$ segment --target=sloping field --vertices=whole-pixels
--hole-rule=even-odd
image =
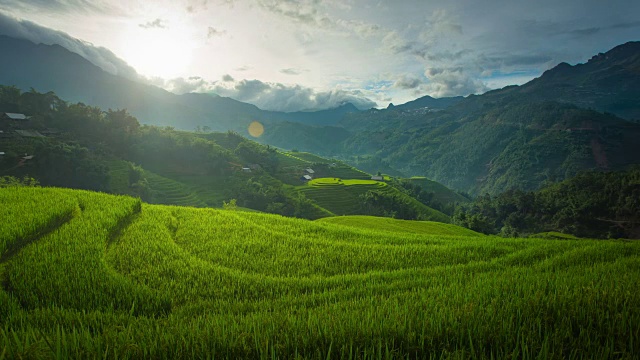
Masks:
[[[499,358],[526,359],[603,358],[632,359],[640,356],[640,242],[575,240],[507,239],[493,237],[442,235],[442,228],[430,233],[391,232],[295,219],[266,214],[141,204],[138,200],[127,197],[63,189],[0,188],[0,247],[0,358],[123,358],[127,359],[258,358],[453,358]]]
[[[437,182],[430,180],[425,177],[412,177],[407,179],[408,180],[418,185],[425,191],[434,193],[434,200],[440,201],[444,204],[449,203],[456,203],[469,202],[469,199],[468,199],[443,185]]]
[[[189,187],[178,181],[145,170],[144,175],[148,182],[152,192],[152,203],[160,204],[201,207],[205,207],[208,205],[199,198],[197,194]]]
[[[359,213],[360,209],[360,201],[359,196],[364,194],[371,190],[375,190],[387,193],[393,193],[403,197],[406,196],[394,188],[383,182],[371,180],[345,180],[338,178],[319,178],[308,182],[306,186],[299,187],[298,190],[304,193],[306,197],[315,201],[320,206],[328,210],[337,215],[354,215]],[[427,214],[432,221],[449,222],[450,220],[448,216],[438,211],[428,207],[416,200],[407,196],[408,201],[413,206],[419,209],[422,213]]]
[[[357,215],[342,216],[319,219],[315,221],[319,223],[335,224],[358,228],[380,231],[385,231],[405,233],[419,234],[465,236],[484,236],[484,235],[465,228],[450,224],[440,222],[426,221],[414,221],[381,217]]]

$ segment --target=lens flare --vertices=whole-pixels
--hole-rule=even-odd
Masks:
[[[249,125],[248,130],[249,133],[252,137],[257,138],[264,134],[264,127],[261,123],[257,121],[254,121]]]

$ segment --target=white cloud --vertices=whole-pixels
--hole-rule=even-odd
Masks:
[[[41,43],[47,45],[57,44],[83,57],[91,62],[95,65],[112,74],[117,75],[136,80],[139,79],[137,72],[125,62],[119,58],[109,50],[103,47],[97,47],[90,43],[75,38],[61,31],[53,30],[39,25],[30,21],[18,19],[0,12],[0,34],[20,39],[28,40],[37,44]]]
[[[475,94],[482,93],[490,89],[481,81],[475,77],[470,75],[461,67],[451,67],[449,68],[430,68],[426,69],[425,74],[429,81],[421,88],[434,97],[443,97]]]
[[[147,23],[139,24],[138,26],[145,29],[158,28],[163,29],[168,27],[167,21],[163,19],[157,18],[155,20],[146,22]]]
[[[208,82],[200,77],[182,78],[167,80],[156,78],[151,81],[156,85],[178,94],[193,92],[212,93],[222,96],[253,104],[264,110],[291,112],[296,111],[310,111],[334,108],[349,102],[361,109],[367,109],[376,106],[376,102],[372,100],[360,90],[346,90],[339,88],[323,91],[319,91],[298,85],[288,85],[280,83],[263,82],[259,80],[244,80],[235,81],[231,76],[225,75],[221,82]]]

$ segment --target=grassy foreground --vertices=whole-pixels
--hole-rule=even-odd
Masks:
[[[314,222],[265,214],[141,204],[133,198],[80,191],[45,188],[0,188],[0,358],[358,358],[639,358],[640,344],[640,242],[575,240],[509,239],[479,236],[447,226],[452,235],[441,232],[378,231],[375,219],[368,218],[351,227],[326,221]]]

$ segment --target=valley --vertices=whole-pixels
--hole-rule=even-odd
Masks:
[[[620,359],[640,359],[640,47],[633,3],[619,4],[480,4],[448,2],[200,1],[155,3],[105,1],[97,2],[0,1],[0,359]]]

